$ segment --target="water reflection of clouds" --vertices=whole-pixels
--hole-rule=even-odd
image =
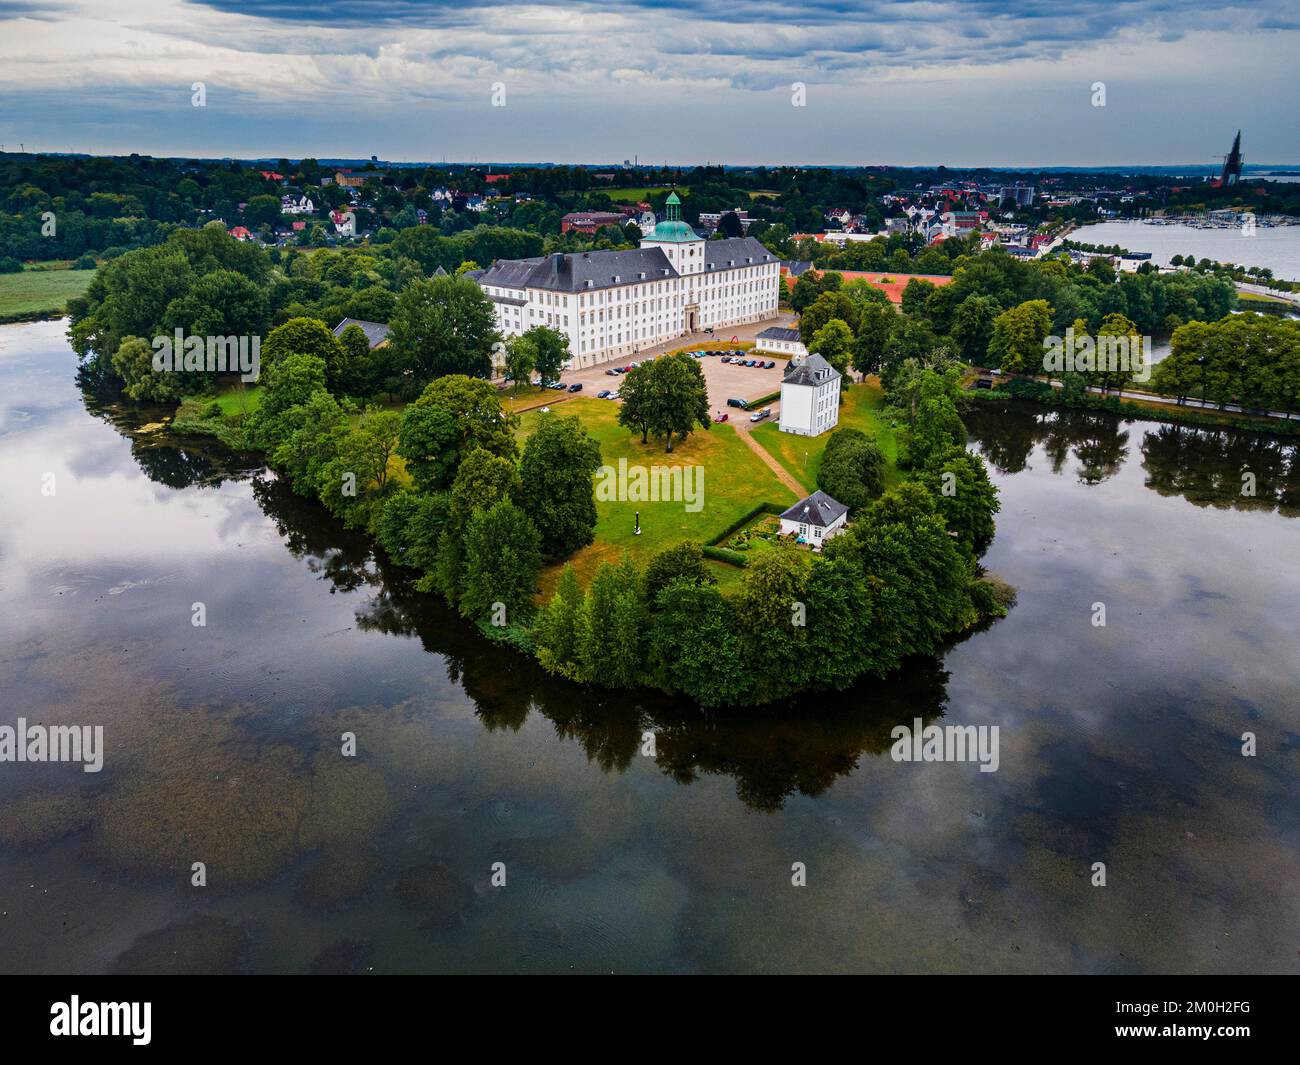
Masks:
[[[1020,589],[1010,617],[950,649],[942,664],[910,663],[909,682],[861,688],[773,715],[738,711],[709,720],[650,694],[593,693],[548,678],[384,574],[377,584],[365,543],[265,482],[177,492],[144,477],[117,435],[105,444],[106,475],[60,466],[73,485],[58,511],[10,507],[0,579],[23,629],[21,655],[0,660],[0,685],[46,719],[104,721],[114,753],[100,781],[51,777],[34,800],[0,788],[1,892],[21,900],[0,933],[9,965],[60,972],[157,964],[184,942],[211,968],[304,969],[338,943],[361,942],[378,970],[1127,971],[1294,969],[1294,946],[1275,934],[1300,920],[1295,824],[1281,816],[1300,776],[1300,752],[1283,745],[1295,725],[1294,605],[1300,598],[1292,525],[1274,512],[1206,511],[1147,489],[1132,450],[1115,476],[1086,487],[1038,455],[1026,474],[996,475],[1005,507],[987,563]],[[890,724],[943,711],[945,723],[1001,725],[1001,769],[986,775],[970,765],[894,763],[885,752]],[[186,875],[196,849],[214,857],[213,923],[195,927]],[[75,938],[23,891],[39,881],[79,918]],[[102,597],[94,609],[48,594],[55,578]],[[1246,721],[1261,734],[1261,759],[1251,764],[1233,746]],[[187,629],[190,598],[206,598],[213,623],[205,633]],[[84,446],[73,419],[38,450]],[[341,732],[356,731],[362,756],[350,766],[336,757]],[[1111,887],[1088,886],[1090,861],[1108,862]],[[508,862],[511,888],[487,886],[495,860]],[[657,731],[659,758],[638,754],[642,728]],[[1108,628],[1091,628],[1090,604],[1108,602]],[[791,862],[807,862],[809,887],[790,886]],[[39,468],[36,452],[18,445],[23,471]]]

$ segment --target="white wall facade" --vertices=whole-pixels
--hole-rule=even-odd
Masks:
[[[838,419],[840,386],[841,378],[837,373],[827,380],[816,385],[783,383],[781,390],[781,406],[779,420],[779,431],[808,436],[816,436],[836,426]]]
[[[634,356],[637,352],[711,326],[717,329],[775,318],[779,314],[780,262],[749,263],[742,260],[705,271],[704,241],[672,242],[641,241],[642,248],[660,247],[680,277],[629,278],[626,282],[585,292],[564,292],[533,288],[510,289],[497,285],[482,285],[486,294],[494,300],[498,329],[506,339],[537,325],[545,325],[567,334],[573,369]]]
[[[808,354],[805,345],[800,341],[786,341],[760,337],[755,339],[755,350],[786,355],[793,357],[803,358]]]
[[[825,528],[805,522],[782,518],[780,531],[782,535],[796,535],[800,536],[818,551],[824,542],[845,531],[847,523],[847,514],[841,514],[831,525]]]

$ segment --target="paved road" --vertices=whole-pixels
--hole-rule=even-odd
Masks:
[[[1189,397],[1180,403],[1176,398],[1128,390],[1105,393],[1099,386],[1092,386],[1087,390],[1094,394],[1111,396],[1121,399],[1137,400],[1174,407],[1203,409],[1210,412],[1241,413],[1249,416],[1275,418],[1281,420],[1295,420],[1287,412],[1266,410],[1246,409],[1237,404],[1220,405],[1195,399]],[[1004,373],[1001,378],[1017,377],[1027,380],[1041,380],[1024,375]],[[1053,379],[1050,383],[1054,389],[1062,389],[1063,383]],[[998,378],[994,378],[995,386]]]
[[[765,449],[752,437],[751,431],[755,424],[749,421],[749,412],[739,412],[739,418],[734,423],[737,433],[745,443],[772,471],[785,486],[794,494],[796,501],[804,498],[807,493],[805,488]],[[779,401],[771,405],[773,414],[769,420],[777,420],[779,416]]]
[[[1300,306],[1300,293],[1275,290],[1262,285],[1243,282],[1236,282],[1237,291],[1272,297],[1295,305]]]

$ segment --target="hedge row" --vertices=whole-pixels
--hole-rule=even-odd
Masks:
[[[703,556],[742,568],[747,565],[747,557],[744,553],[711,545],[705,545],[702,549]]]

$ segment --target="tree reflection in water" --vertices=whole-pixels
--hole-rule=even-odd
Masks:
[[[1136,424],[1142,433],[1139,446],[1147,486],[1162,495],[1180,495],[1196,506],[1243,509],[1272,508],[1289,517],[1300,515],[1300,445],[1292,438],[1224,428],[1209,429],[1164,423],[1131,423],[1107,412],[1051,409],[1028,403],[981,404],[965,416],[972,440],[998,472],[1011,475],[1027,468],[1034,446],[1041,445],[1053,472],[1061,474],[1071,455],[1080,463],[1076,476],[1082,484],[1097,485],[1117,474],[1129,455],[1129,426]],[[1253,474],[1254,495],[1243,494],[1246,473]]]

